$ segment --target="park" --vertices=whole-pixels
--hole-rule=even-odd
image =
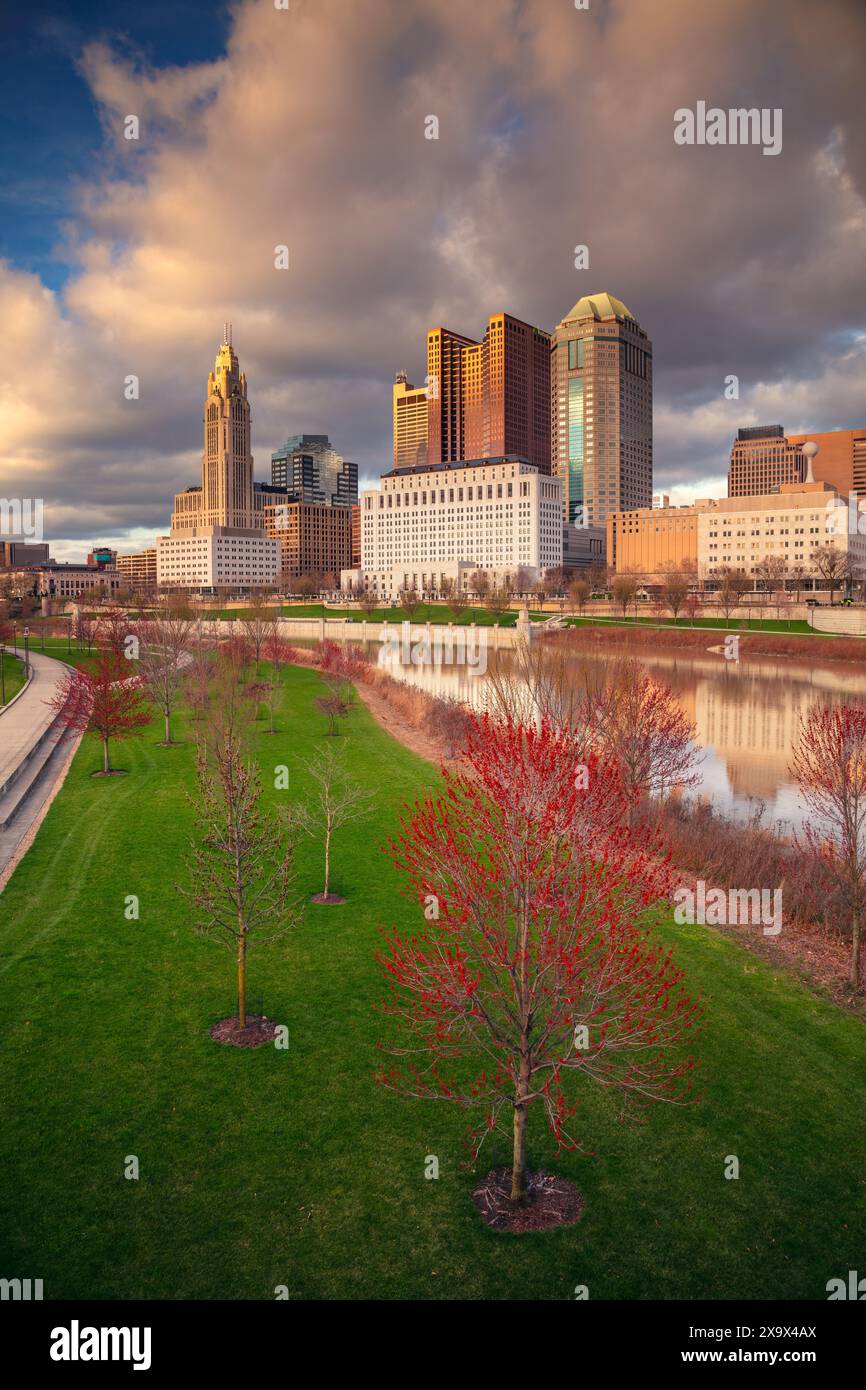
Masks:
[[[866,1140],[866,1036],[861,1018],[714,929],[676,923],[672,907],[658,928],[705,1014],[693,1051],[696,1104],[655,1106],[624,1119],[617,1090],[582,1084],[576,1088],[575,1149],[559,1149],[542,1112],[528,1111],[527,1142],[533,1168],[574,1185],[583,1205],[574,1224],[516,1235],[490,1229],[479,1217],[472,1195],[485,1172],[510,1161],[510,1143],[493,1130],[473,1161],[462,1107],[406,1098],[376,1083],[389,1028],[381,1008],[386,989],[377,962],[385,932],[418,933],[425,921],[388,852],[406,807],[441,790],[443,773],[384,732],[361,699],[348,704],[333,735],[319,701],[328,698],[329,672],[308,659],[272,664],[263,659],[255,680],[277,685],[272,722],[261,707],[250,739],[265,815],[274,816],[314,795],[311,761],[336,744],[347,776],[369,794],[369,816],[333,831],[331,888],[341,902],[320,905],[322,844],[314,835],[299,835],[292,850],[296,913],[286,934],[248,960],[249,1010],[288,1030],[289,1048],[219,1046],[210,1030],[237,1007],[232,961],[193,930],[187,859],[196,835],[196,749],[202,723],[193,677],[182,685],[167,745],[160,715],[130,731],[111,752],[120,777],[103,778],[100,740],[85,735],[32,843],[1,895],[5,1122],[0,1135],[4,1269],[44,1279],[46,1298],[271,1299],[285,1286],[291,1299],[564,1299],[585,1284],[592,1298],[821,1299],[833,1273],[857,1268],[866,1229],[859,1160]],[[124,1176],[129,1155],[137,1157],[137,1179]],[[138,918],[124,913],[129,896],[138,898]]]

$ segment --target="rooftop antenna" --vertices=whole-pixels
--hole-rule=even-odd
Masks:
[[[223,343],[228,343],[228,325],[226,321],[224,321]]]

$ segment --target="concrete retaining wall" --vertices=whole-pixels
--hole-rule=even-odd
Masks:
[[[527,625],[501,627],[497,625],[479,626],[472,624],[446,624],[386,622],[363,620],[354,622],[343,618],[281,618],[275,620],[280,635],[287,639],[328,640],[339,643],[346,641],[382,642],[389,637],[402,641],[405,628],[411,629],[411,641],[431,641],[436,634],[442,642],[471,644],[476,649],[481,646],[499,649],[514,648]],[[227,635],[235,628],[240,634],[243,630],[240,620],[219,620],[220,635]],[[538,625],[529,624],[530,629]]]
[[[809,623],[817,631],[855,636],[866,636],[866,609],[859,607],[824,607],[809,609]]]

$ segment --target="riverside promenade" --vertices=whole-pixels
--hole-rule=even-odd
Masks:
[[[0,711],[0,890],[29,842],[42,815],[62,780],[72,751],[78,740],[62,740],[63,731],[49,702],[62,681],[66,668],[62,662],[38,653],[30,653],[31,678],[12,701]]]

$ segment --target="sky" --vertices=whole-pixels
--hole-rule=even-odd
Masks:
[[[146,5],[48,0],[30,9],[0,0],[0,498],[43,498],[45,535],[58,559],[80,559],[95,541],[132,551],[168,530],[173,493],[200,480],[201,419],[206,383],[226,319],[250,389],[256,478],[269,478],[271,452],[292,433],[326,433],[369,484],[391,465],[391,385],[398,368],[423,384],[427,327],[439,324],[480,338],[490,314],[502,309],[551,331],[581,295],[605,290],[622,299],[654,341],[654,487],[678,502],[724,493],[731,441],[741,425],[780,424],[793,433],[866,425],[866,140],[862,80],[866,47],[865,0],[587,0],[396,0],[248,0],[233,4],[154,0]],[[698,105],[782,110],[782,150],[765,156],[760,145],[677,144],[675,112]],[[289,247],[289,269],[275,268],[275,247]],[[574,268],[577,245],[588,247],[589,267]],[[127,376],[139,378],[139,399],[126,399]],[[139,139],[123,138],[131,114],[139,120]],[[438,140],[424,136],[437,116]]]

